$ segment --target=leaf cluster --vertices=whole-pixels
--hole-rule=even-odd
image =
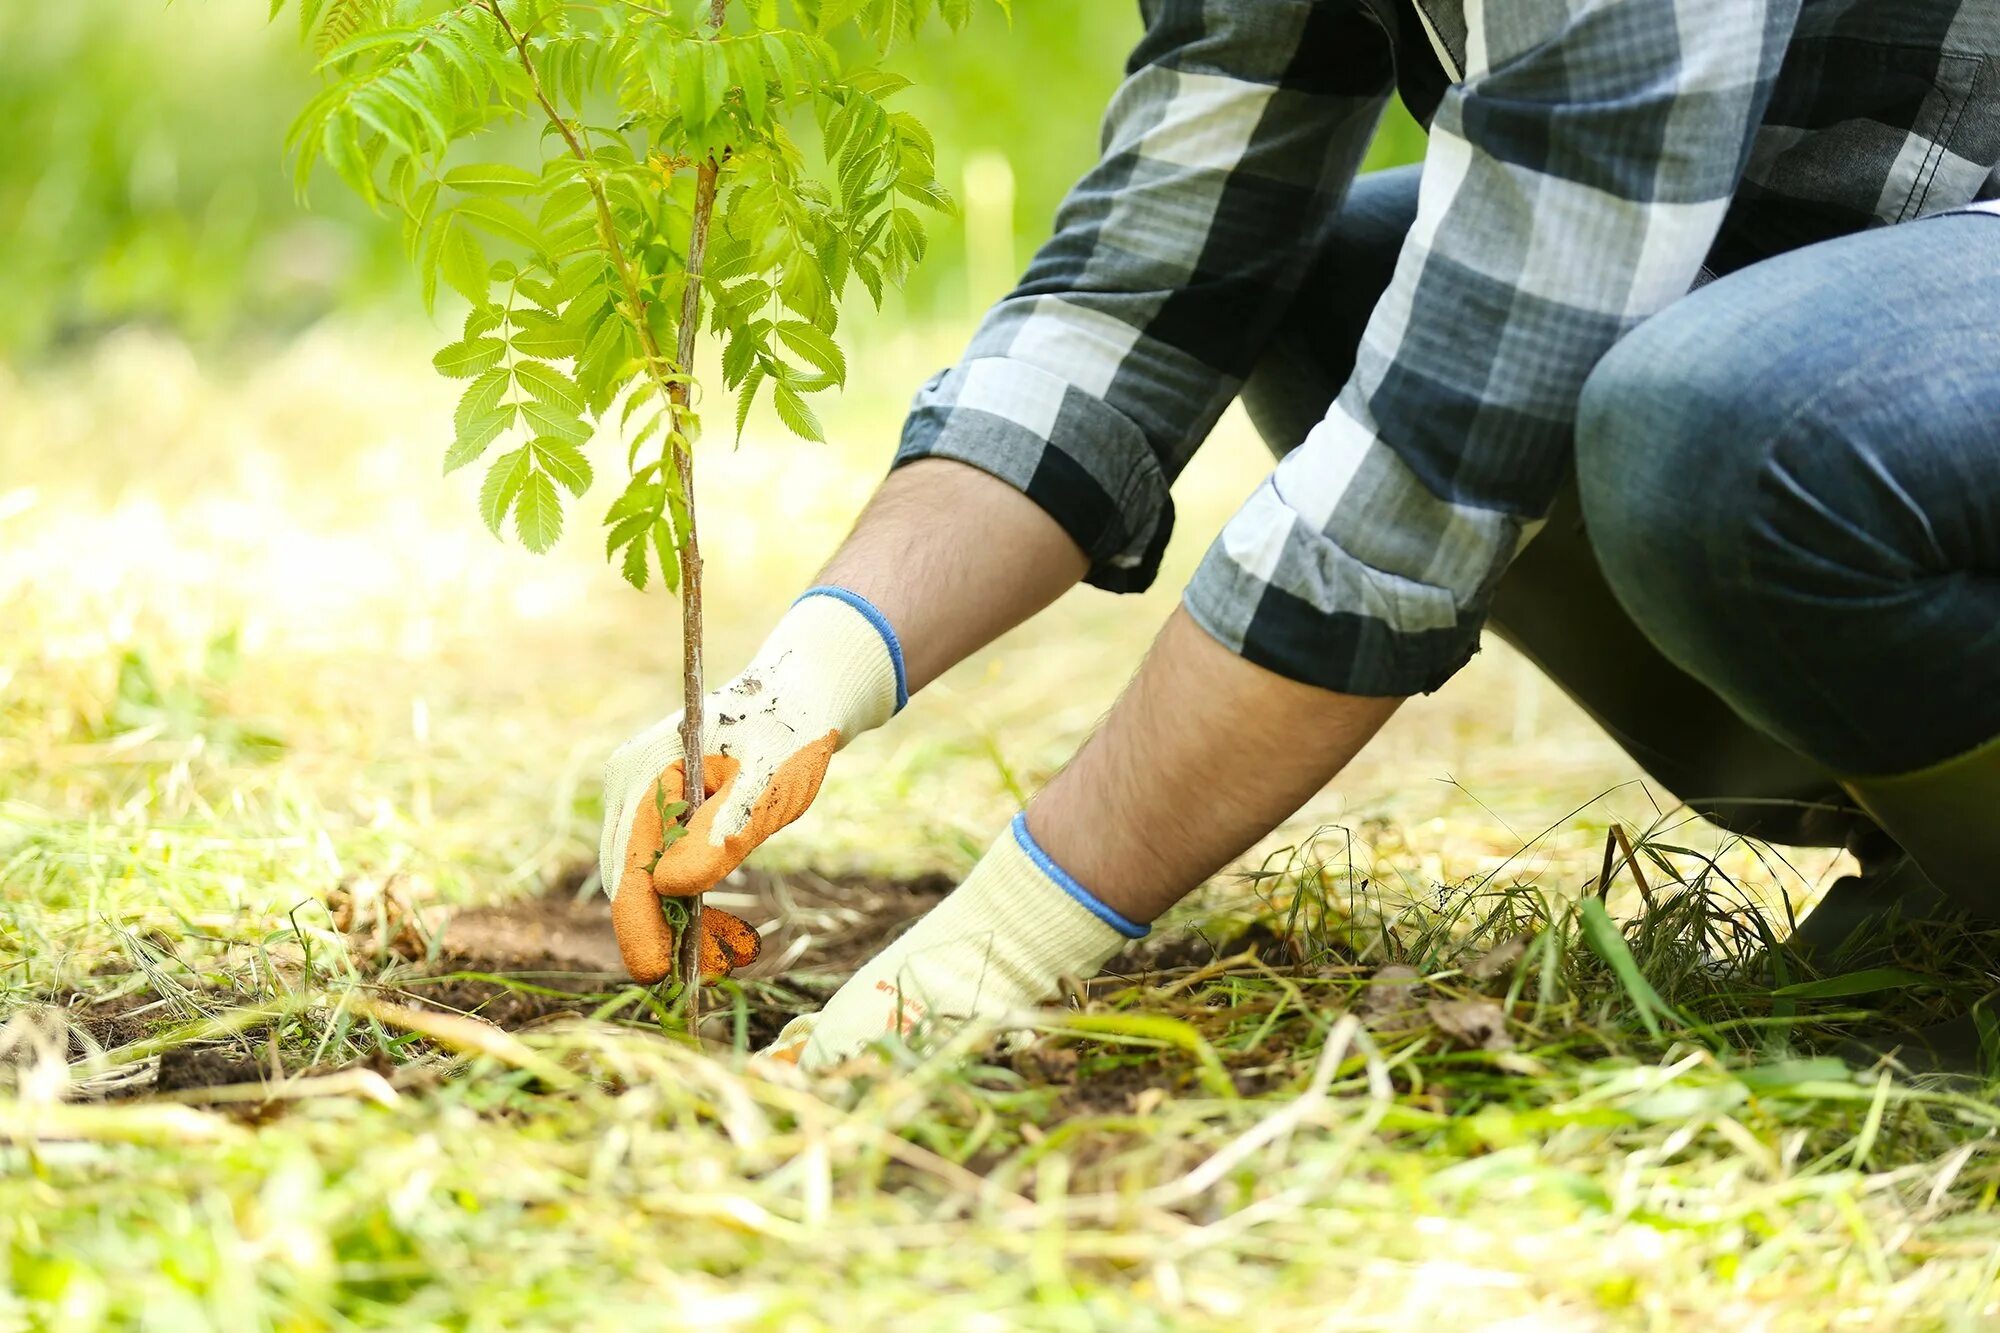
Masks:
[[[460,336],[436,355],[439,373],[466,380],[445,469],[487,460],[480,512],[497,535],[509,525],[530,550],[546,550],[562,533],[565,506],[593,484],[588,448],[614,413],[625,447],[624,484],[604,514],[608,552],[636,587],[655,575],[676,588],[690,525],[674,454],[700,438],[692,367],[675,363],[683,308],[706,312],[698,335],[718,339],[738,437],[765,388],[780,422],[807,440],[824,434],[807,398],[846,382],[838,311],[854,285],[877,304],[925,254],[924,212],[954,207],[936,176],[933,139],[916,118],[890,104],[908,82],[869,60],[844,59],[831,39],[842,27],[860,31],[877,59],[935,18],[956,29],[970,19],[970,0],[655,0],[297,0],[298,17],[325,81],[287,136],[301,192],[321,165],[374,206],[397,217],[427,305],[452,292],[469,305]],[[719,178],[706,262],[690,277],[695,177],[705,167]],[[512,123],[538,127],[532,157],[511,161],[475,151],[493,130]]]

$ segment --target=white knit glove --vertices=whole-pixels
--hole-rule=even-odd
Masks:
[[[936,1046],[969,1020],[996,1018],[1046,1002],[1058,994],[1062,977],[1093,977],[1113,955],[1149,932],[1098,901],[1047,856],[1028,834],[1025,816],[1017,816],[958,888],[909,931],[860,968],[818,1013],[795,1018],[764,1053],[812,1070],[840,1062],[891,1033],[918,1047]]]
[[[803,813],[817,794],[833,751],[888,719],[907,699],[901,650],[885,617],[866,600],[843,589],[815,587],[793,605],[743,672],[705,699],[703,781],[708,796],[679,840],[664,848],[662,808],[683,800],[685,778],[678,711],[633,738],[612,754],[606,769],[599,873],[613,900],[613,922],[626,966],[634,978],[647,984],[663,978],[673,966],[675,934],[663,916],[659,897],[701,894],[734,870],[755,847]],[[733,916],[704,911],[703,974],[719,975],[756,957],[756,933]]]

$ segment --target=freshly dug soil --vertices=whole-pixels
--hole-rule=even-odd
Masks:
[[[409,999],[478,1016],[512,1029],[583,1011],[629,984],[611,927],[609,901],[599,893],[578,896],[590,870],[583,866],[558,877],[543,896],[455,912],[444,923],[433,959],[384,979]],[[950,879],[938,874],[906,882],[741,870],[704,898],[705,902],[743,917],[763,935],[760,960],[735,974],[738,981],[754,982],[781,975],[846,974],[950,890]],[[753,1040],[768,1025],[773,1036],[790,1014],[753,1009],[749,1016]]]
[[[169,1048],[161,1053],[155,1082],[151,1090],[157,1094],[191,1089],[265,1082],[270,1072],[257,1061],[234,1050],[186,1046]]]
[[[133,1043],[147,1037],[158,1020],[159,1002],[151,995],[126,995],[100,1001],[88,1001],[80,996],[65,1009],[73,1027],[70,1039],[70,1054],[77,1059],[91,1053],[85,1036],[98,1047],[109,1050]]]
[[[611,928],[608,902],[599,895],[583,900],[555,893],[496,906],[461,910],[447,919],[442,934],[442,958],[466,970],[501,972],[526,969],[623,976],[623,967]]]
[[[587,1013],[630,985],[611,929],[609,901],[593,889],[582,897],[595,866],[579,865],[554,878],[540,894],[497,905],[415,915],[398,899],[387,923],[376,919],[351,935],[356,961],[379,977],[380,995],[396,1002],[470,1014],[512,1031]],[[708,902],[745,918],[764,936],[763,957],[737,975],[746,985],[728,1007],[713,999],[703,1031],[728,1040],[740,1015],[752,1046],[765,1044],[788,1021],[949,891],[953,882],[939,874],[908,881],[742,870],[706,896]],[[124,1098],[264,1082],[273,1072],[255,1052],[261,1028],[222,1041],[177,1045],[160,1053],[153,1078],[122,1079],[92,1095]],[[61,1005],[71,1027],[71,1058],[84,1059],[97,1047],[110,1052],[149,1038],[188,1018],[186,1009],[143,991],[105,1000],[76,996]],[[218,1011],[242,1002],[233,991],[219,987],[213,996]],[[329,1073],[329,1068],[285,1072]]]

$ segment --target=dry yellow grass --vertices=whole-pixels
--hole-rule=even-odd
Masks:
[[[1428,966],[1439,996],[1479,995],[1415,915],[1381,946],[1286,973],[1243,961],[1175,986],[1102,996],[1089,1032],[1048,1039],[1033,1058],[1080,1078],[917,1064],[811,1086],[604,1022],[473,1039],[376,996],[319,905],[336,886],[384,883],[420,904],[506,899],[595,851],[597,765],[618,739],[671,706],[677,657],[670,603],[626,591],[581,530],[546,559],[499,546],[476,523],[468,479],[437,476],[450,392],[422,372],[426,342],[398,328],[325,330],[236,366],[199,366],[172,343],[126,334],[54,368],[0,370],[0,1232],[0,1326],[937,1328],[1394,1327],[1982,1327],[1996,1318],[1995,1117],[1988,1103],[1790,1060],[1754,1008],[1699,1007],[1705,963],[1653,940],[1645,962],[1690,1024],[1649,1043],[1601,965],[1545,962],[1511,1053],[1456,1049],[1433,1030],[1377,1043],[1339,1017],[1391,952]],[[1084,593],[958,670],[893,725],[843,753],[814,812],[765,853],[766,864],[891,873],[961,869],[1108,705],[1204,544],[1265,466],[1249,430],[1233,418],[1178,488],[1183,522],[1159,590],[1131,600]],[[1437,887],[1489,875],[1568,895],[1594,874],[1609,819],[1645,828],[1667,802],[1547,684],[1497,646],[1439,696],[1408,709],[1374,750],[1271,842],[1274,849],[1331,823],[1357,833],[1361,868],[1433,905]],[[703,457],[716,666],[737,662],[837,539],[888,455],[904,391],[949,352],[943,338],[874,341],[866,391],[831,410],[825,449],[761,434]],[[95,1100],[144,1083],[159,1054],[237,1033],[287,1072],[279,1118],[250,1124],[204,1093],[199,1105]],[[143,997],[169,1024],[119,1056],[64,1047],[59,1021],[34,1003],[78,989]],[[1778,877],[1740,847],[1724,856],[1759,892],[1808,895],[1836,866],[1823,854]],[[1182,919],[1227,917],[1255,895],[1224,880]],[[1310,898],[1317,880],[1294,876],[1271,892]]]

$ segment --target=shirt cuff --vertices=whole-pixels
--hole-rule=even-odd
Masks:
[[[1168,481],[1139,427],[1101,399],[1034,365],[995,356],[971,360],[934,377],[916,394],[892,468],[925,458],[947,458],[979,469],[1015,487],[1058,522],[1089,559],[1088,583],[1113,592],[1140,592],[1152,584],[1174,520]]]
[[[1283,509],[1268,481],[1225,529],[1201,562],[1182,599],[1191,616],[1211,637],[1246,660],[1302,683],[1357,696],[1400,697],[1434,692],[1477,652],[1484,613],[1460,608],[1451,591],[1369,566]]]

